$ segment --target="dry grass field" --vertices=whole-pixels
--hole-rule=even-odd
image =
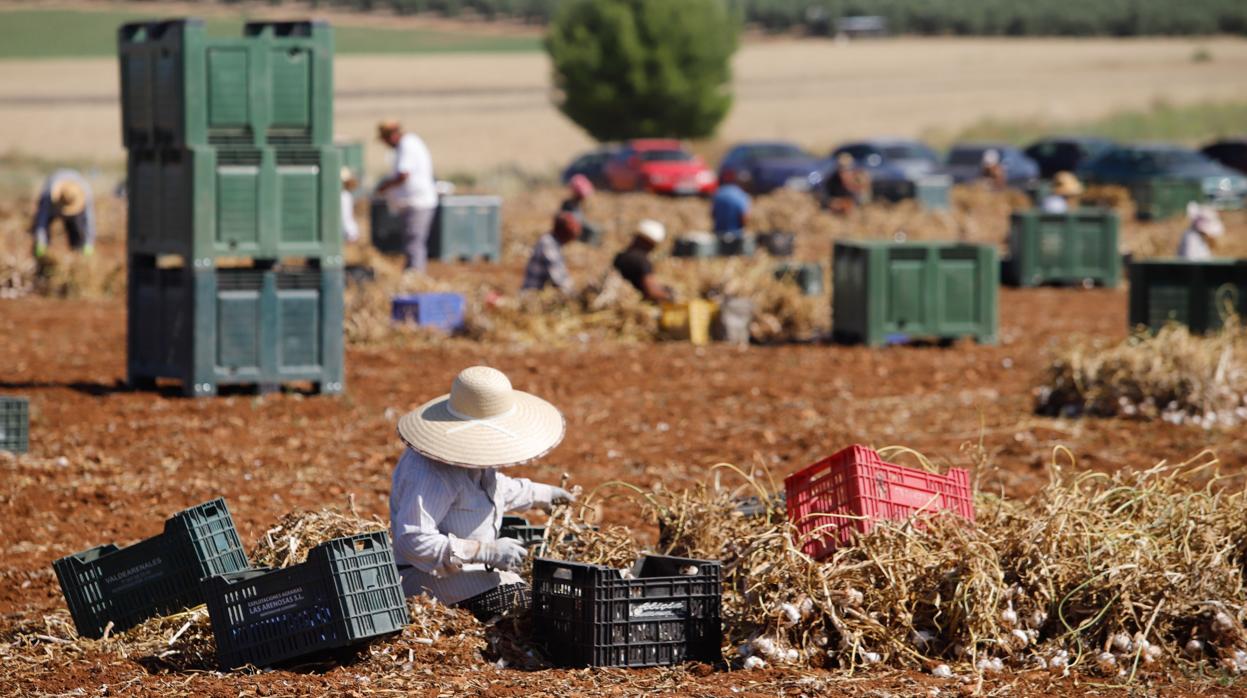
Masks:
[[[759,137],[787,137],[821,151],[840,139],[884,133],[906,135],[955,130],[987,118],[1074,121],[1096,118],[1121,109],[1143,108],[1159,99],[1175,104],[1240,98],[1247,86],[1247,42],[1233,39],[908,39],[840,44],[824,40],[749,40],[735,58],[737,104],[719,133],[722,141]],[[514,164],[529,170],[544,170],[561,163],[591,142],[552,106],[548,60],[540,53],[452,54],[340,57],[336,64],[337,132],[344,138],[370,138],[372,124],[381,116],[394,115],[408,122],[428,140],[442,175],[487,170]],[[0,154],[117,165],[121,158],[116,62],[108,58],[0,61]],[[384,161],[376,144],[370,144],[370,166],[376,170]],[[1211,55],[1211,61],[1192,60],[1197,47]]]

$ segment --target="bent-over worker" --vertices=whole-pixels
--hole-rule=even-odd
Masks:
[[[405,595],[429,594],[444,604],[467,609],[483,621],[529,604],[529,589],[517,573],[528,552],[520,541],[498,536],[504,514],[571,503],[575,495],[562,488],[504,475],[499,470],[538,459],[554,449],[564,437],[565,420],[557,408],[536,396],[514,389],[505,374],[491,367],[477,366],[461,370],[448,393],[432,400],[399,419],[398,434],[407,447],[394,470],[390,500],[391,531]]]
[[[722,241],[742,234],[746,227],[751,207],[751,200],[749,196],[744,190],[734,183],[727,183],[719,186],[711,200],[711,212],[714,234]]]
[[[835,214],[846,215],[858,206],[864,205],[870,199],[870,177],[865,171],[857,167],[855,159],[850,153],[844,152],[837,156],[836,167],[827,181],[825,187],[828,208]]]
[[[378,138],[395,150],[393,172],[377,185],[376,193],[385,195],[391,213],[401,216],[403,227],[403,237],[407,269],[423,272],[427,265],[428,236],[438,205],[438,196],[433,175],[431,156],[423,140],[414,133],[405,133],[399,121],[389,119],[378,124]]]
[[[565,294],[569,295],[574,291],[572,280],[564,259],[561,248],[579,237],[581,233],[580,222],[574,213],[562,212],[556,216],[552,231],[541,236],[537,242],[526,266],[521,290],[541,290],[548,284],[553,285]]]
[[[1211,207],[1194,202],[1189,202],[1187,207],[1188,225],[1180,240],[1177,251],[1177,257],[1184,259],[1202,261],[1214,258],[1213,252],[1224,233],[1224,226],[1216,210]]]
[[[96,235],[93,195],[89,184],[79,172],[67,168],[54,171],[45,181],[39,195],[31,229],[35,242],[35,256],[40,257],[45,254],[49,244],[49,229],[53,221],[59,219],[64,227],[71,247],[82,250],[84,255],[91,255]]]
[[[581,239],[588,244],[595,245],[600,243],[600,232],[597,227],[587,221],[583,211],[583,203],[595,193],[595,189],[591,181],[584,174],[576,174],[568,182],[570,196],[561,203],[560,211],[574,214],[579,222]]]
[[[1066,171],[1060,171],[1055,174],[1051,190],[1041,201],[1040,208],[1043,213],[1063,214],[1077,208],[1078,200],[1084,191],[1081,183],[1073,173]]]
[[[655,276],[649,255],[665,238],[665,228],[660,222],[647,219],[639,222],[629,247],[615,256],[613,266],[616,271],[643,295],[646,300],[656,302],[672,300],[674,295],[671,289],[661,284]]]

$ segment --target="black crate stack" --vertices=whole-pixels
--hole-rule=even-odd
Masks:
[[[179,380],[187,396],[211,396],[224,384],[254,385],[266,392],[292,381],[308,381],[321,393],[343,391],[343,277],[339,206],[341,153],[332,141],[332,29],[321,22],[261,22],[245,24],[242,37],[210,37],[199,19],[178,19],[127,24],[118,31],[123,140],[128,152],[128,376],[131,384],[148,388],[163,378]]]

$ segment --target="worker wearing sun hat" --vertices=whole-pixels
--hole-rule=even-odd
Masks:
[[[554,449],[564,437],[565,421],[558,409],[539,397],[514,389],[505,374],[491,367],[477,366],[462,370],[453,382],[450,393],[433,399],[399,419],[398,434],[407,447],[394,470],[390,502],[391,530],[405,594],[428,593],[447,605],[462,606],[484,620],[528,603],[528,588],[517,574],[528,551],[518,540],[497,537],[504,513],[571,503],[575,496],[561,488],[501,474],[500,469],[533,461]]]
[[[388,119],[378,123],[378,138],[394,150],[394,167],[392,173],[378,183],[374,193],[385,196],[390,211],[402,218],[403,226],[403,237],[406,259],[405,268],[424,273],[426,267],[428,238],[439,202],[430,152],[423,140],[414,133],[405,132],[398,120]]]
[[[1063,214],[1076,207],[1078,197],[1082,195],[1084,190],[1082,184],[1073,173],[1066,171],[1060,171],[1054,175],[1050,192],[1041,201],[1040,208],[1044,213]]]
[[[613,261],[613,268],[642,294],[646,300],[657,302],[671,300],[673,296],[672,291],[657,280],[649,255],[665,238],[665,228],[660,222],[647,219],[639,222],[635,230],[633,238],[628,248],[616,255]]]
[[[1215,208],[1190,201],[1187,207],[1188,227],[1181,237],[1177,251],[1177,256],[1183,259],[1203,261],[1212,259],[1214,250],[1225,231],[1224,226]]]
[[[583,203],[595,193],[595,189],[589,178],[582,174],[576,174],[569,179],[568,184],[570,196],[561,203],[560,212],[573,214],[578,219],[581,241],[591,245],[596,245],[600,243],[600,231],[593,225],[586,220],[583,209]]]
[[[49,242],[49,227],[54,220],[60,219],[66,231],[71,247],[80,248],[86,256],[92,253],[96,234],[93,198],[90,186],[80,173],[71,169],[61,169],[52,173],[45,181],[39,196],[31,231],[35,239],[35,254],[40,257],[46,252]]]

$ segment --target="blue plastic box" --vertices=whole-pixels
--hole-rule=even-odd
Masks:
[[[464,328],[466,300],[462,294],[454,293],[419,293],[415,294],[396,295],[392,299],[392,320],[396,323],[413,323],[422,327],[429,327],[453,333]]]

